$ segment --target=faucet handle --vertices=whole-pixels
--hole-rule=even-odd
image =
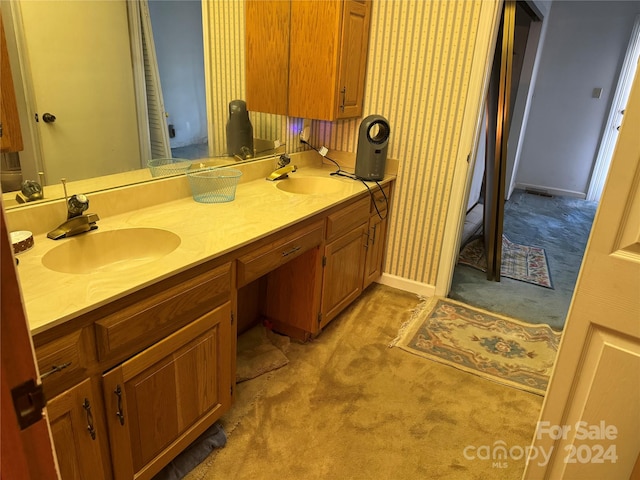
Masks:
[[[290,162],[290,158],[288,155],[284,154],[282,154],[279,158],[277,165],[277,168],[281,168],[289,164]]]
[[[71,196],[67,201],[67,206],[69,218],[80,215],[89,208],[89,201],[86,195],[82,194],[77,194]]]

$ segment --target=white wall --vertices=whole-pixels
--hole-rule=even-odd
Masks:
[[[620,69],[632,29],[635,15],[640,12],[640,2],[618,1],[556,1],[552,4],[529,117],[516,178],[518,187],[532,186],[558,193],[581,196],[586,194],[593,165]],[[592,99],[592,90],[597,87],[604,88],[600,99]]]
[[[149,5],[161,83],[164,99],[165,109],[169,114],[168,123],[174,125],[177,135],[169,141],[172,148],[207,142],[207,119],[204,78],[204,56],[201,1],[195,0],[150,0]]]

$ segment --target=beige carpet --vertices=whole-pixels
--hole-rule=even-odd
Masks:
[[[288,337],[277,334],[266,329],[263,325],[260,324],[255,326],[238,337],[237,344],[237,355],[236,382],[241,382],[252,379],[276,369],[280,368],[286,365],[289,361],[285,354],[289,348],[290,342]]]
[[[215,451],[187,476],[186,480],[243,479],[272,480],[415,479],[520,479],[524,466],[524,459],[511,459],[504,464],[492,466],[492,460],[482,460],[474,453],[479,448],[489,449],[496,442],[504,442],[507,448],[530,445],[542,400],[539,396],[510,388],[388,346],[420,301],[415,295],[374,284],[346,311],[332,322],[317,339],[305,345],[292,343],[287,354],[289,365],[238,385],[236,405],[221,421],[229,438],[225,448]]]

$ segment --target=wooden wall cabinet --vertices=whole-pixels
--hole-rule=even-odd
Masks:
[[[247,74],[246,87],[247,106],[249,110],[289,115],[293,117],[326,120],[330,121],[361,116],[368,48],[371,11],[371,0],[335,0],[321,1],[297,0],[289,2],[246,0],[246,70]],[[274,34],[274,24],[268,19],[280,19],[282,28]],[[271,104],[277,100],[278,104],[284,102],[285,106]]]

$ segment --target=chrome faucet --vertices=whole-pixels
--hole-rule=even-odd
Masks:
[[[265,179],[272,181],[280,180],[288,178],[288,174],[296,171],[297,167],[294,165],[289,165],[291,159],[285,154],[280,156],[276,169]]]
[[[87,196],[83,194],[74,195],[67,198],[66,184],[66,180],[62,179],[67,209],[67,220],[55,229],[47,234],[48,238],[55,240],[72,236],[82,233],[97,229],[96,223],[99,219],[98,215],[93,213],[83,214],[88,209],[89,203]]]

